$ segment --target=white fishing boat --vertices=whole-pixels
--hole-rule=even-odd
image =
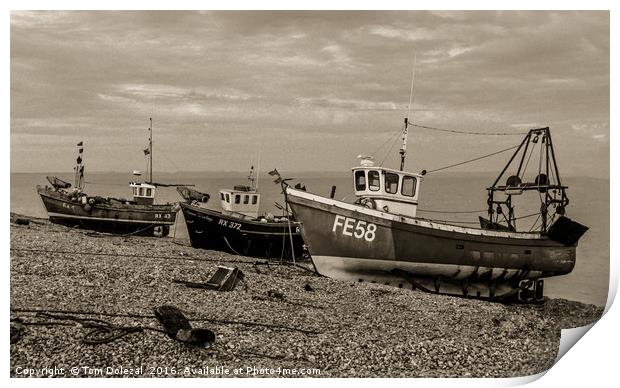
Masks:
[[[445,294],[503,300],[515,298],[528,301],[539,300],[543,297],[543,278],[569,274],[575,266],[577,241],[588,228],[565,217],[568,200],[565,187],[561,182],[549,127],[530,130],[494,183],[487,190],[488,219],[480,217],[480,227],[465,226],[419,217],[417,213],[424,174],[404,171],[409,121],[406,117],[402,133],[401,162],[400,170],[375,165],[371,158],[362,158],[360,165],[352,169],[353,185],[357,201],[349,203],[311,193],[285,185],[286,200],[301,228],[301,232],[315,268],[322,275],[346,281],[373,282]],[[537,230],[517,230],[514,198],[529,192],[540,199],[539,226]],[[535,148],[540,152],[538,169],[531,177],[526,174],[525,167]]]

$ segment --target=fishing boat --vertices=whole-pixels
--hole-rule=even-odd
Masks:
[[[298,224],[285,214],[281,217],[276,217],[271,214],[259,215],[259,209],[261,195],[257,189],[252,166],[249,177],[250,185],[237,185],[232,189],[222,189],[218,192],[222,211],[207,209],[207,202],[199,200],[205,198],[203,193],[187,190],[181,186],[178,190],[186,201],[180,203],[184,218],[186,223],[191,245],[197,248],[219,250],[239,255],[267,258],[278,258],[286,260],[293,260],[303,257],[303,243]]]
[[[316,270],[323,275],[340,280],[378,283],[436,293],[496,300],[538,301],[543,298],[543,278],[569,274],[575,266],[577,242],[588,228],[568,218],[565,211],[569,201],[566,193],[567,187],[561,182],[549,127],[531,129],[519,145],[511,148],[516,150],[493,184],[487,188],[487,218],[479,217],[479,228],[419,217],[417,211],[425,171],[418,173],[404,171],[409,121],[405,118],[402,140],[400,170],[375,165],[371,157],[361,157],[360,165],[351,169],[356,202],[348,203],[293,188],[285,184],[285,197],[295,218],[301,225],[301,232]],[[531,192],[540,204],[536,230],[518,230],[515,198]],[[540,153],[537,160],[538,169],[529,177],[528,163],[534,152]]]
[[[56,177],[50,176],[46,177],[51,186],[37,186],[37,191],[43,202],[51,222],[73,227],[78,227],[96,231],[120,234],[130,234],[162,237],[168,235],[170,226],[174,224],[177,210],[173,204],[155,204],[156,191],[158,186],[170,186],[153,182],[152,167],[152,153],[153,149],[152,134],[152,118],[149,127],[149,147],[143,151],[148,158],[149,181],[143,182],[137,180],[142,174],[138,171],[134,171],[135,180],[128,183],[134,198],[128,199],[90,195],[83,190],[85,186],[83,156],[84,147],[82,142],[77,143],[78,151],[75,169],[75,180],[73,189],[70,183]]]

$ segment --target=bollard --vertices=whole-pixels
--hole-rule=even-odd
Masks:
[[[335,196],[336,191],[336,187],[334,184],[331,189],[330,199],[331,198],[332,200]]]

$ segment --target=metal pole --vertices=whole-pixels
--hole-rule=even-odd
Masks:
[[[561,186],[561,181],[558,168],[553,145],[551,138],[550,130],[549,127],[545,127],[548,137],[548,144],[551,150],[551,154],[553,161],[553,166],[556,174],[557,180],[557,184]]]
[[[519,164],[518,170],[517,171],[516,176],[520,177],[521,173],[521,170],[523,166],[523,163],[527,155],[528,148],[529,148],[530,143],[529,141],[525,144],[525,148],[523,152],[523,155]],[[529,138],[529,135],[528,136]]]
[[[153,164],[152,166],[153,159],[152,138],[152,118],[149,118],[150,122],[149,133],[149,178],[151,185],[153,181]]]
[[[402,138],[403,142],[400,151],[401,158],[400,169],[402,171],[404,170],[404,166],[406,154],[406,150],[408,133],[408,120],[407,116],[404,120],[405,126],[403,132]]]
[[[531,136],[532,130],[530,130],[517,149],[505,166],[491,187],[495,187],[503,175],[510,165],[525,143],[527,140],[529,143],[529,140]]]
[[[414,62],[412,68],[412,75],[410,91],[410,98],[409,102],[407,115],[404,120],[405,126],[403,132],[402,141],[402,145],[400,151],[401,158],[400,169],[402,171],[404,170],[404,166],[406,154],[407,141],[408,135],[408,126],[410,113],[414,102],[414,87],[415,73],[416,57],[414,54]]]

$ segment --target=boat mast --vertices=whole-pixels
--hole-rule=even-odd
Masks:
[[[414,100],[413,99],[414,86],[415,74],[415,66],[416,58],[414,54],[414,63],[412,69],[412,73],[410,93],[410,98],[409,102],[407,115],[404,120],[404,127],[402,135],[402,144],[399,152],[401,157],[400,170],[403,171],[405,162],[407,142],[408,138],[408,134],[409,118]]]
[[[83,188],[83,181],[84,167],[82,163],[83,145],[83,141],[81,141],[77,144],[78,150],[78,155],[76,160],[75,175],[75,183],[74,187],[81,191]]]
[[[254,189],[258,191],[259,184],[260,170],[261,163],[262,145],[262,139],[263,131],[261,127],[261,139],[259,147],[257,165],[256,176],[256,180]]]
[[[150,119],[149,134],[149,182],[147,183],[152,183],[153,181],[153,168],[152,164],[153,158],[152,160],[153,155],[152,146],[152,119],[150,116],[149,121]]]
[[[257,189],[257,185],[255,183],[254,171],[254,167],[252,164],[249,172],[248,179],[250,182],[250,184],[251,190],[255,190]]]

